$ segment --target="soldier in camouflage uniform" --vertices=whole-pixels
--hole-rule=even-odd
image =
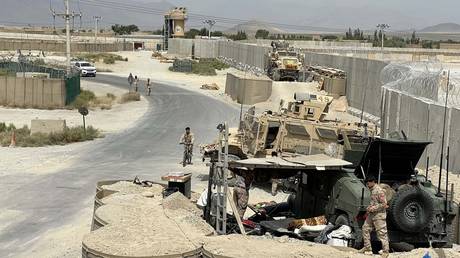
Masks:
[[[243,171],[242,170],[241,175],[235,174],[236,178],[236,182],[234,187],[233,190],[233,199],[236,205],[240,218],[243,219],[244,214],[247,208],[249,197],[249,190],[253,180],[254,180],[254,176],[252,172]]]
[[[364,246],[360,251],[360,253],[364,253],[368,251],[372,251],[370,239],[370,233],[375,230],[379,239],[382,243],[382,257],[388,257],[389,253],[389,246],[387,230],[386,217],[386,210],[388,206],[384,191],[376,182],[376,177],[370,176],[365,179],[367,187],[371,190],[371,199],[370,204],[367,208],[367,217],[362,229],[363,234]]]

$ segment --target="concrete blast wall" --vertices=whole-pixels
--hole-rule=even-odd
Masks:
[[[25,40],[12,40],[2,39],[0,42],[0,51],[26,50],[36,50],[50,52],[65,52],[66,47],[65,42],[51,41]],[[72,52],[114,52],[133,49],[132,43],[97,43],[99,44],[91,43],[84,43],[79,42],[71,44]]]
[[[230,96],[233,100],[246,105],[252,105],[261,102],[267,101],[270,97],[272,93],[272,81],[265,79],[247,78],[236,75],[228,72],[226,82],[225,93]]]
[[[398,131],[404,131],[409,139],[431,142],[426,151],[419,162],[418,167],[426,168],[426,156],[430,157],[430,166],[439,163],[441,152],[443,121],[445,110],[443,106],[428,102],[408,95],[403,93],[384,88],[384,99],[382,117],[382,136],[387,137],[391,132]],[[446,154],[447,146],[450,146],[450,168],[454,171],[460,167],[460,159],[456,157],[460,154],[460,130],[458,126],[460,123],[460,110],[452,107],[447,110],[447,116],[445,136],[445,147],[444,151]]]
[[[64,80],[58,79],[23,78],[0,76],[0,105],[8,106],[21,107],[49,108],[65,107],[65,99],[66,93]]]
[[[271,48],[267,47],[244,44],[228,41],[207,40],[201,39],[170,39],[168,53],[170,54],[188,57],[192,56],[192,52],[196,58],[211,58],[224,57],[233,59],[237,62],[264,69],[266,66],[265,56]]]
[[[338,56],[305,52],[305,64],[310,65],[320,65],[343,70],[347,73],[346,90],[346,95],[350,106],[356,108],[361,109],[364,101],[364,111],[376,116],[380,116],[380,107],[379,103],[381,98],[380,93],[382,85],[380,81],[380,73],[387,63],[381,61],[356,58],[342,56]]]

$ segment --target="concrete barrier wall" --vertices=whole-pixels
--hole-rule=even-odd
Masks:
[[[272,81],[267,79],[245,78],[228,72],[227,76],[225,89],[225,93],[238,103],[241,103],[247,105],[251,105],[262,102],[267,101],[270,97],[272,93]]]
[[[0,39],[0,51],[12,51],[20,49],[23,50],[36,50],[48,52],[65,52],[66,47],[65,42],[49,41],[23,40],[16,40]],[[126,50],[133,50],[133,43],[127,42],[123,43],[117,42],[119,43],[84,43],[79,42],[71,44],[72,52],[114,52]]]
[[[373,44],[371,43],[365,43],[357,41],[315,41],[309,40],[311,41],[289,40],[285,40],[293,47],[298,48],[321,47],[355,47],[353,48],[360,47],[366,47],[368,48],[373,46]],[[259,45],[266,46],[270,46],[272,41],[274,41],[275,40],[265,39],[257,39],[253,40],[245,40],[241,42],[246,43]]]
[[[40,108],[59,108],[65,106],[65,97],[66,93],[64,80],[58,79],[23,78],[0,76],[0,105],[17,107]]]
[[[187,57],[192,56],[192,50],[194,47],[194,56],[197,58],[212,58],[223,57],[230,58],[238,62],[263,69],[266,67],[265,56],[271,48],[267,47],[245,44],[237,42],[212,40],[196,39],[171,39],[169,42],[169,46],[168,53],[170,54]]]
[[[376,116],[380,116],[380,105],[375,103],[380,103],[380,93],[382,85],[380,81],[380,74],[382,70],[387,64],[386,62],[342,56],[338,56],[308,52],[305,52],[305,64],[310,65],[320,65],[343,70],[347,73],[346,90],[347,98],[350,106],[355,108],[362,109],[364,99],[364,111]]]
[[[385,98],[382,115],[382,136],[387,137],[391,132],[398,131],[404,131],[409,139],[433,142],[428,147],[417,167],[426,168],[426,156],[430,157],[430,165],[434,165],[438,163],[440,159],[441,151],[443,123],[444,114],[445,110],[443,106],[429,102],[423,99],[416,98],[405,93],[400,92],[385,88],[384,90]],[[460,166],[460,158],[456,157],[460,154],[460,129],[458,126],[460,123],[460,110],[449,106],[446,124],[445,140],[445,154],[447,150],[447,146],[450,146],[450,167],[454,173],[458,173]]]

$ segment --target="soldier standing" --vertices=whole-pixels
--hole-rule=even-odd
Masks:
[[[137,74],[134,78],[135,92],[138,92],[138,88],[139,78],[138,79]]]
[[[241,175],[237,174],[235,174],[236,178],[236,182],[234,187],[233,190],[233,199],[236,205],[240,218],[243,219],[244,214],[247,208],[249,197],[249,190],[253,180],[254,180],[254,176],[253,173],[245,171],[241,171]]]
[[[131,91],[133,83],[134,83],[134,78],[131,72],[128,77],[129,89],[129,91]]]
[[[371,198],[369,206],[367,208],[367,217],[362,229],[364,243],[364,247],[358,252],[363,253],[368,251],[372,251],[370,239],[370,233],[375,230],[379,239],[382,243],[382,257],[388,257],[389,253],[389,246],[387,230],[386,217],[386,210],[388,206],[387,203],[384,190],[376,183],[376,179],[372,176],[368,176],[365,181],[367,186],[371,192]]]

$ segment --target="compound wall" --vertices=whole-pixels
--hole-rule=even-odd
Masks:
[[[338,56],[306,52],[305,55],[305,64],[310,65],[317,65],[340,69],[347,73],[346,91],[346,95],[350,106],[355,108],[362,109],[364,101],[364,111],[376,116],[380,116],[380,102],[381,98],[380,93],[382,85],[380,81],[380,74],[382,70],[387,64],[386,62],[342,56]]]
[[[66,103],[66,96],[65,81],[61,79],[51,79],[29,78],[12,77],[2,76],[0,78],[0,105],[17,107],[36,108],[57,108],[64,107]]]
[[[211,58],[224,57],[233,59],[235,62],[245,64],[263,69],[266,68],[265,57],[271,48],[267,47],[245,44],[235,42],[219,40],[191,39],[171,39],[169,42],[169,46],[168,53],[174,55],[189,57],[191,57],[193,53],[195,58]]]
[[[382,118],[382,136],[387,137],[391,132],[400,131],[404,131],[409,139],[431,142],[426,151],[419,162],[418,167],[426,168],[426,157],[430,157],[430,166],[437,164],[440,161],[445,107],[433,103],[427,100],[413,97],[404,93],[384,88],[383,90],[384,94]],[[460,158],[456,157],[460,154],[460,129],[458,126],[460,123],[460,110],[449,106],[447,111],[446,120],[445,143],[445,154],[447,150],[447,146],[450,146],[450,167],[454,173],[458,173],[460,166]]]
[[[225,89],[225,93],[238,103],[247,105],[251,105],[262,102],[267,101],[270,97],[272,93],[272,81],[267,79],[249,78],[237,75],[238,74],[227,73],[227,76]]]
[[[36,50],[50,52],[65,52],[66,46],[65,42],[52,41],[38,40],[22,40],[0,39],[0,51],[11,51],[20,49],[21,50]],[[128,42],[122,43],[83,43],[79,42],[77,43],[73,43],[71,46],[73,52],[114,52],[126,50],[133,50],[133,43]]]

